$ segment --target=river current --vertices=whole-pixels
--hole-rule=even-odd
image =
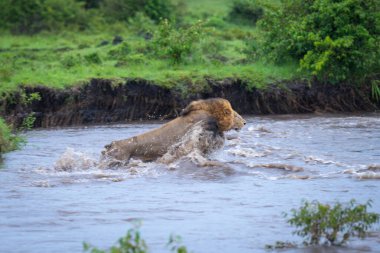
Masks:
[[[140,231],[152,252],[170,252],[166,245],[171,234],[180,235],[188,249],[194,253],[245,252],[266,252],[265,245],[281,241],[302,242],[301,238],[292,234],[293,229],[282,214],[300,206],[303,200],[316,200],[327,203],[346,202],[354,198],[362,204],[371,198],[373,202],[370,211],[380,213],[380,115],[375,114],[359,115],[297,115],[254,117],[246,117],[247,125],[239,132],[231,131],[223,148],[212,155],[210,159],[222,162],[224,167],[201,167],[194,164],[194,157],[189,157],[169,165],[131,161],[130,168],[100,169],[97,165],[102,147],[114,140],[127,138],[159,126],[162,122],[141,122],[126,124],[41,130],[26,132],[27,143],[22,149],[6,154],[0,168],[0,252],[82,252],[82,242],[87,242],[104,249],[112,245],[131,228],[134,220],[140,220],[142,224]],[[295,248],[284,252],[327,253],[344,252],[380,252],[380,238],[379,225],[365,240],[354,239],[345,247]]]

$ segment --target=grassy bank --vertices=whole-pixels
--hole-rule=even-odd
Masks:
[[[0,38],[0,61],[5,63],[0,69],[1,91],[12,91],[20,84],[36,85],[40,84],[52,87],[61,88],[80,83],[95,77],[104,78],[128,77],[133,78],[137,77],[153,81],[160,85],[171,86],[184,80],[200,81],[205,78],[221,79],[229,77],[241,78],[261,86],[277,80],[294,78],[297,74],[297,64],[274,65],[261,62],[248,62],[245,55],[240,52],[244,50],[244,42],[238,39],[226,40],[219,38],[214,38],[210,35],[199,42],[196,55],[192,55],[185,63],[174,65],[170,60],[157,58],[145,52],[150,49],[150,42],[126,30],[116,33],[126,41],[119,45],[111,45],[115,33],[83,34],[72,33],[36,35],[32,37],[26,36],[17,36],[5,35]],[[218,52],[207,54],[207,49],[213,45],[217,41]],[[124,53],[114,52],[123,49],[125,46],[129,52]],[[110,44],[103,46],[99,46],[102,42]]]
[[[9,92],[17,88],[19,84],[36,85],[45,85],[51,87],[61,88],[79,84],[91,78],[113,78],[126,77],[147,79],[159,85],[170,87],[185,81],[200,83],[206,78],[218,79],[229,78],[238,78],[245,79],[252,86],[262,87],[277,80],[288,80],[302,75],[296,71],[299,65],[295,62],[280,64],[267,63],[263,60],[252,60],[250,53],[246,52],[248,48],[247,43],[260,35],[260,31],[254,26],[229,21],[228,15],[232,7],[232,2],[225,0],[214,0],[186,2],[180,26],[172,22],[173,29],[165,32],[173,36],[170,44],[180,43],[187,44],[186,38],[175,37],[178,27],[185,27],[181,32],[185,33],[187,29],[201,20],[201,26],[198,36],[191,43],[189,52],[183,55],[180,63],[173,64],[173,60],[159,52],[165,50],[157,47],[158,42],[155,38],[162,27],[157,23],[153,22],[143,15],[137,15],[128,22],[117,22],[110,24],[99,22],[90,29],[80,32],[67,30],[56,32],[43,32],[33,35],[14,35],[4,31],[0,39],[0,60],[3,64],[0,68],[0,93]],[[121,44],[113,45],[114,36],[120,36],[122,40]],[[263,1],[276,3],[279,1]]]

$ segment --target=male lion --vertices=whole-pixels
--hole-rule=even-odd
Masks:
[[[169,151],[173,153],[173,149],[177,150],[177,147],[182,146],[193,147],[194,143],[191,145],[178,145],[179,142],[191,141],[191,134],[197,131],[200,139],[199,145],[204,153],[208,153],[208,149],[215,147],[220,147],[224,140],[223,132],[233,129],[238,130],[242,128],[246,123],[244,119],[237,113],[233,110],[229,101],[221,98],[214,98],[203,100],[193,101],[182,111],[181,116],[165,124],[159,128],[124,140],[114,141],[110,144],[105,146],[105,150],[102,151],[103,159],[110,159],[108,166],[122,165],[128,163],[129,159],[133,157],[146,161],[156,160],[164,155]],[[190,150],[181,148],[182,152],[174,152],[177,159],[179,155],[186,155]],[[206,135],[209,140],[205,142]],[[170,160],[172,162],[173,156]]]

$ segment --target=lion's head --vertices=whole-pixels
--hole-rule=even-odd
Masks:
[[[219,98],[210,98],[212,99],[199,100],[191,102],[186,108],[182,111],[181,116],[185,116],[194,111],[198,111],[200,110],[204,111],[209,114],[216,119],[218,126],[219,130],[223,132],[233,129],[237,130],[242,128],[245,123],[244,119],[237,113],[233,110],[231,105],[229,101],[225,99]]]

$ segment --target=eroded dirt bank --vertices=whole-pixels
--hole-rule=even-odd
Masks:
[[[28,104],[24,102],[20,91],[8,96],[0,101],[1,115],[9,122],[17,126],[21,125],[24,118],[33,113],[36,118],[34,127],[48,127],[78,125],[94,123],[105,123],[153,119],[165,119],[172,118],[178,115],[182,108],[192,100],[200,98],[219,97],[227,98],[232,104],[236,111],[242,114],[274,114],[297,113],[332,112],[376,111],[380,108],[380,104],[370,100],[370,90],[366,88],[358,88],[346,85],[325,85],[314,83],[310,85],[306,82],[298,81],[273,85],[264,90],[254,89],[247,91],[244,81],[228,79],[221,81],[208,80],[206,86],[202,91],[192,92],[185,92],[174,89],[163,88],[145,80],[137,79],[126,79],[118,82],[104,79],[92,79],[88,84],[63,90],[57,90],[41,86],[23,88],[24,95],[38,92],[42,99],[33,101]]]

